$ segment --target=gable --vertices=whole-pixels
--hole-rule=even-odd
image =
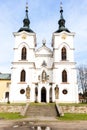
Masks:
[[[49,48],[45,45],[43,45],[43,46],[36,50],[36,55],[52,55],[52,52],[50,48]]]

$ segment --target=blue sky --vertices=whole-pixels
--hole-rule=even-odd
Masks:
[[[26,0],[1,0],[0,3],[0,55],[0,72],[5,73],[11,72],[11,63],[13,60],[13,54],[14,54],[13,50],[15,41],[14,40],[13,32],[17,32],[19,29],[19,28],[23,26],[23,20],[25,16],[25,12]],[[52,33],[58,29],[58,21],[60,17],[60,2],[61,0],[27,0],[28,2],[29,8],[29,12],[30,26],[33,31],[36,32],[37,38],[37,44],[39,48],[42,44],[42,41],[45,37],[46,41],[46,43],[48,47],[51,47]],[[71,32],[75,32],[76,34],[75,39],[74,37],[75,56],[75,60],[77,63],[77,65],[84,64],[86,65],[87,59],[87,0],[75,0],[77,1],[71,0],[62,0],[63,5],[63,9],[64,11],[63,15],[66,21],[66,26]]]

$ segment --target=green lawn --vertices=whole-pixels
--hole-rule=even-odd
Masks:
[[[73,121],[76,120],[87,120],[87,114],[83,114],[79,113],[81,114],[77,113],[79,114],[75,113],[65,113],[63,117],[58,117],[58,120]]]
[[[0,119],[13,119],[11,120],[16,119],[20,119],[24,117],[19,114],[21,113],[0,113]]]
[[[70,121],[81,120],[87,120],[87,114],[79,114],[75,113],[77,114],[73,113],[65,113],[64,116],[60,117],[58,117],[58,120],[66,121]],[[21,113],[0,113],[0,119],[5,119],[9,120],[7,119],[11,120],[16,119],[20,119],[25,118],[19,114]]]

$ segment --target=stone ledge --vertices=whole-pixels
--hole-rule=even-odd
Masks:
[[[63,112],[66,113],[87,113],[87,106],[75,107],[77,106],[61,106]]]

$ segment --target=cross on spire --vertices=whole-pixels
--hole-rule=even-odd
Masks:
[[[28,2],[26,0],[26,10],[28,10]]]
[[[62,1],[60,3],[60,8],[62,11],[63,6]]]
[[[60,19],[63,19],[63,5],[61,1],[60,4],[60,12],[61,14]]]

